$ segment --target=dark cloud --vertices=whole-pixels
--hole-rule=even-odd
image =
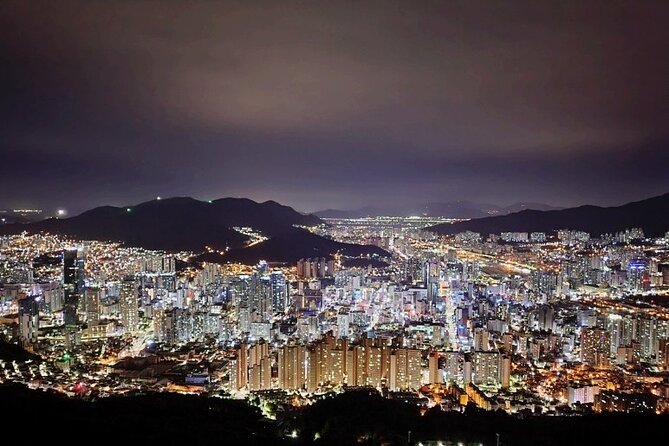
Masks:
[[[204,198],[230,195],[279,200],[303,209],[346,207],[399,200],[407,202],[464,199],[505,203],[527,200],[567,205],[588,202],[612,204],[668,191],[669,95],[669,4],[657,1],[519,2],[379,2],[191,2],[3,1],[0,5],[1,154],[0,205],[68,206],[77,210],[105,202],[121,204],[160,195],[192,195]]]

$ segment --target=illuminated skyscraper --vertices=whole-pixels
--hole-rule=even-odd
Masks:
[[[669,369],[669,339],[662,339],[659,341],[658,358],[658,365],[666,370]]]
[[[314,392],[321,384],[325,366],[324,365],[325,361],[323,359],[324,346],[321,344],[310,345],[306,352],[306,365],[305,378],[307,391]],[[278,365],[279,369],[280,385],[283,388],[281,368],[283,364],[279,355],[279,361]],[[352,365],[354,361],[347,361],[347,365]],[[278,353],[281,355],[281,351]],[[350,385],[355,385],[354,383]]]
[[[327,371],[326,376],[329,383],[336,385],[344,383],[344,379],[346,371],[346,349],[339,346],[328,348],[327,363]]]
[[[420,350],[414,349],[397,349],[390,357],[390,383],[389,387],[391,391],[406,390],[416,390],[420,388],[422,384],[422,360]]]
[[[298,390],[303,388],[305,383],[305,357],[306,349],[302,346],[285,346],[279,349],[278,358],[278,376],[280,388],[284,390]],[[314,364],[315,367],[320,364]]]
[[[249,386],[249,390],[267,390],[271,388],[271,361],[269,355],[269,344],[263,340],[251,346],[248,350],[248,374],[249,378],[248,382]]]
[[[477,327],[474,331],[474,351],[489,351],[490,347],[489,340],[489,333],[487,329],[482,327]]]
[[[64,302],[64,307],[63,314],[66,327],[76,327],[78,323],[77,311],[80,302],[83,296],[84,276],[84,261],[83,257],[76,248],[63,251],[63,272]]]
[[[651,358],[656,356],[658,349],[658,340],[657,319],[651,318],[643,317],[638,319],[637,323],[638,331],[638,338],[641,348],[641,355],[644,360],[650,360]]]
[[[288,289],[284,275],[280,272],[274,272],[270,274],[270,285],[272,305],[272,309],[273,313],[283,313],[286,308],[288,299]]]
[[[125,333],[132,334],[136,332],[139,318],[138,313],[138,289],[135,281],[133,277],[126,277],[121,284],[119,303],[121,317],[121,321],[125,329]]]
[[[447,382],[459,382],[463,381],[463,355],[461,352],[453,351],[449,351],[440,353],[443,358],[444,367],[443,370],[443,379]]]
[[[584,364],[596,367],[601,367],[608,366],[611,349],[611,336],[606,330],[599,328],[583,328],[581,335],[581,360]]]
[[[439,367],[439,352],[434,351],[429,353],[428,359],[429,381],[430,384],[440,383],[442,382],[441,375]]]
[[[19,300],[19,327],[20,343],[24,348],[36,344],[38,339],[39,317],[39,306],[35,296],[29,296]]]
[[[552,331],[554,322],[554,311],[553,307],[544,305],[539,307],[537,311],[537,321],[539,330],[548,331]]]
[[[501,387],[504,389],[508,389],[510,385],[511,365],[511,357],[507,356],[502,356],[501,363],[501,370],[500,377]]]
[[[369,345],[357,345],[352,347],[349,351],[347,357],[347,384],[354,386],[372,386],[376,387],[380,386],[381,380],[381,348],[373,346],[369,342]]]
[[[333,260],[327,260],[324,258],[310,258],[308,259],[300,259],[297,263],[297,275],[301,278],[319,278],[331,276],[335,273],[335,264]]]
[[[85,294],[86,308],[86,320],[89,326],[93,325],[97,325],[99,323],[100,309],[100,302],[102,290],[99,288],[86,288],[84,294]]]
[[[431,304],[435,304],[437,300],[439,293],[439,285],[440,267],[440,263],[438,259],[432,259],[425,263],[425,267],[424,282],[427,289],[427,294],[428,300]]]
[[[269,320],[268,316],[271,309],[269,302],[270,297],[269,292],[269,281],[256,272],[251,275],[249,289],[248,306],[251,318],[251,322],[260,322]]]
[[[472,356],[472,380],[474,384],[496,384],[500,382],[500,354],[497,352],[475,352]]]
[[[242,343],[237,351],[237,357],[235,363],[235,371],[234,376],[235,378],[233,386],[234,390],[239,390],[243,389],[247,386],[248,378],[248,347],[246,344]]]

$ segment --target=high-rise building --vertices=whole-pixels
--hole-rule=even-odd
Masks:
[[[186,311],[179,308],[174,308],[167,310],[159,308],[154,311],[153,323],[154,327],[154,334],[157,341],[166,343],[168,345],[173,345],[182,341],[186,341],[189,333],[184,333],[184,323],[183,322]]]
[[[627,315],[611,314],[607,316],[606,325],[606,330],[610,333],[611,339],[611,356],[617,356],[619,346],[620,347],[631,346],[634,341],[638,338],[637,328],[638,328],[637,318]]]
[[[391,391],[406,390],[418,390],[422,385],[422,359],[420,350],[414,349],[407,349],[403,348],[397,350],[390,355],[390,383],[389,387]]]
[[[318,389],[323,381],[323,377],[325,374],[325,361],[323,358],[325,348],[323,344],[319,343],[311,346],[305,350],[306,361],[305,380],[307,391],[312,392]],[[283,364],[281,360],[278,365],[280,369]],[[282,380],[280,378],[280,386],[283,388]],[[349,364],[353,364],[353,360],[346,363]],[[281,375],[281,371],[279,371],[280,377]]]
[[[502,389],[508,389],[510,385],[511,367],[511,357],[506,355],[502,357],[501,361],[501,365],[500,380]]]
[[[513,340],[513,336],[512,334],[507,332],[502,335],[502,348],[505,354],[511,354],[513,351],[513,346],[512,344]]]
[[[429,383],[431,384],[442,383],[441,375],[439,367],[439,352],[433,350],[428,356]]]
[[[369,339],[365,339],[362,345],[356,345],[351,347],[346,353],[346,384],[350,386],[362,386],[381,387],[387,378],[387,367],[385,363],[389,358],[387,345],[382,346],[377,342],[373,342]],[[346,349],[346,342],[340,341],[344,345],[336,348]]]
[[[384,376],[383,375],[383,368],[382,364],[383,358],[383,351],[382,347],[374,346],[366,346],[365,351],[367,367],[367,376],[366,385],[378,388],[381,387]]]
[[[279,387],[284,390],[298,390],[303,388],[305,384],[305,362],[306,350],[304,346],[294,345],[280,347],[278,354],[278,375]],[[317,361],[312,366],[317,367],[322,365],[320,358],[313,358]]]
[[[354,386],[364,386],[367,379],[367,367],[365,351],[365,346],[357,345],[352,347],[348,352],[349,354],[347,360],[348,369],[347,376],[349,385]]]
[[[262,275],[256,272],[251,277],[249,289],[249,297],[248,302],[251,318],[251,322],[265,322],[270,321],[273,313],[272,308],[272,301],[270,277]]]
[[[500,354],[497,352],[485,352],[484,351],[472,353],[472,382],[475,384],[496,384],[500,382]]]
[[[332,260],[327,260],[324,258],[311,258],[307,259],[300,259],[297,263],[297,276],[301,278],[320,278],[332,276],[335,271],[335,262]]]
[[[20,343],[24,348],[36,344],[38,339],[39,319],[39,307],[36,296],[29,296],[19,300],[19,327]]]
[[[534,232],[530,233],[530,241],[534,243],[543,243],[547,241],[546,234],[543,232]]]
[[[142,272],[160,274],[170,274],[175,272],[176,268],[176,261],[174,255],[167,255],[163,256],[153,256],[142,258],[139,263],[139,270]]]
[[[539,330],[548,331],[553,331],[554,317],[554,310],[552,306],[545,305],[539,307],[537,311],[537,321]]]
[[[581,360],[583,364],[595,367],[604,367],[609,365],[609,358],[611,351],[611,335],[606,330],[599,328],[583,328],[581,334]]]
[[[138,310],[138,289],[134,278],[129,276],[124,279],[121,284],[119,299],[119,306],[121,317],[121,321],[124,327],[125,333],[132,334],[136,332],[139,319]]]
[[[471,359],[470,357],[466,357],[464,360],[462,372],[463,372],[463,381],[464,385],[468,385],[472,382],[473,368],[472,364]]]
[[[95,287],[87,287],[84,292],[86,304],[85,306],[86,310],[86,320],[88,325],[90,326],[99,325],[100,309],[100,303],[102,291],[100,288]]]
[[[285,277],[282,272],[277,271],[270,274],[270,287],[272,306],[272,313],[283,313],[287,307],[288,299],[288,288]]]
[[[337,346],[333,346],[327,349],[327,353],[326,357],[327,361],[326,366],[326,381],[334,385],[338,385],[344,383],[344,379],[346,372],[346,356],[347,350],[338,344]]]
[[[571,386],[567,388],[567,396],[568,404],[580,403],[583,404],[590,404],[595,403],[595,399],[599,391],[599,386]]]
[[[425,263],[424,283],[427,289],[427,296],[428,300],[431,304],[435,304],[437,300],[439,293],[440,265],[439,259],[432,259]]]
[[[234,390],[241,390],[247,387],[248,379],[248,346],[245,344],[243,342],[237,350],[237,357],[235,361],[235,371],[234,376],[235,378],[233,386]]]
[[[453,351],[441,352],[444,364],[443,373],[443,379],[447,382],[460,382],[463,378],[463,355],[461,352]]]
[[[63,251],[63,274],[64,300],[64,305],[63,314],[66,327],[76,327],[78,323],[78,308],[83,296],[84,278],[84,259],[79,250],[75,248]]]
[[[253,391],[262,390],[267,390],[271,388],[271,360],[269,356],[269,345],[266,341],[261,341],[249,347],[247,356],[248,360],[248,382],[249,390]]]
[[[644,360],[650,360],[657,355],[658,347],[657,319],[644,317],[640,317],[637,322],[638,332],[638,340],[641,346],[641,355]]]
[[[474,351],[490,351],[489,337],[489,333],[487,329],[482,327],[478,327],[474,329]]]
[[[552,295],[558,288],[558,275],[551,271],[538,270],[532,271],[532,286],[535,291],[540,294],[548,296]]]
[[[666,370],[669,369],[669,339],[662,339],[659,341],[658,358],[658,364]]]

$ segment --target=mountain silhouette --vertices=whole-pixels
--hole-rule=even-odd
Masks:
[[[614,207],[602,207],[589,205],[559,210],[542,211],[534,210],[525,210],[507,215],[475,219],[451,224],[442,224],[427,228],[439,234],[454,234],[466,231],[474,231],[485,235],[490,234],[510,231],[533,232],[550,232],[562,229],[583,230],[596,237],[608,233],[614,233],[628,228],[637,227],[642,228],[646,236],[655,237],[664,235],[669,229],[669,193],[659,196]]]
[[[249,238],[232,228],[237,227],[251,227],[269,237],[292,231],[295,225],[312,226],[322,222],[318,217],[302,214],[287,206],[271,201],[260,203],[245,198],[224,198],[208,202],[186,197],[178,197],[166,199],[157,199],[132,206],[122,207],[105,206],[92,209],[74,217],[62,219],[53,218],[33,223],[0,225],[0,234],[32,233],[45,232],[86,240],[117,241],[127,245],[159,250],[174,251],[182,250],[200,252],[209,246],[215,249],[238,248],[243,246]]]

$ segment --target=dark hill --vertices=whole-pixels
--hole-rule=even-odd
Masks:
[[[103,206],[85,212],[77,216],[65,219],[50,219],[35,223],[0,226],[0,234],[9,234],[27,231],[31,233],[46,232],[69,236],[80,239],[120,241],[132,246],[172,251],[180,250],[201,251],[207,246],[219,249],[242,246],[248,238],[231,228],[237,226],[251,227],[271,237],[292,230],[294,225],[312,226],[322,222],[315,216],[301,214],[291,208],[272,201],[258,203],[248,199],[228,198],[207,202],[185,197],[155,200],[128,207]]]
[[[346,257],[367,257],[374,258],[391,257],[388,252],[376,246],[342,243],[302,230],[296,229],[289,232],[278,235],[264,242],[245,248],[232,249],[223,256],[216,254],[204,254],[195,259],[201,261],[206,261],[218,263],[240,263],[252,265],[257,264],[261,259],[271,262],[294,263],[302,258],[329,257],[337,252]]]
[[[120,438],[131,444],[246,445],[367,445],[468,444],[532,446],[654,444],[666,434],[667,415],[624,413],[608,413],[573,416],[511,415],[497,411],[484,412],[470,407],[463,413],[456,411],[440,411],[438,407],[421,412],[417,406],[397,399],[385,399],[373,390],[352,391],[321,397],[313,404],[295,408],[286,405],[276,412],[276,420],[263,418],[261,410],[246,401],[162,392],[100,398],[93,394],[85,398],[68,398],[53,391],[31,390],[21,384],[0,384],[0,413],[7,436],[14,432],[30,437],[31,443],[49,444],[62,437],[65,427],[75,422],[76,430],[67,441],[68,445],[90,444],[91,437],[101,444],[119,443]],[[35,419],[26,413],[44,414],[36,425]]]
[[[490,217],[455,223],[437,225],[428,229],[441,234],[454,234],[469,230],[483,234],[498,233],[507,231],[546,232],[562,229],[569,229],[586,231],[595,236],[607,233],[612,233],[632,227],[641,227],[647,236],[655,237],[664,235],[669,228],[669,194],[659,196],[615,207],[582,206],[568,209],[547,211],[527,210],[502,216]]]
[[[179,444],[188,445],[203,444],[242,445],[295,444],[286,442],[272,425],[264,420],[259,409],[239,400],[182,395],[167,393],[126,396],[115,396],[104,398],[91,397],[87,399],[69,398],[51,391],[32,390],[17,384],[0,384],[0,397],[4,403],[0,409],[7,436],[10,431],[30,433],[31,443],[51,444],[59,438],[63,438],[65,426],[74,422],[75,429],[66,443],[74,445],[90,444],[91,439],[102,445],[126,443],[130,444],[157,445]],[[43,416],[38,429],[32,419],[24,414],[35,411],[49,416]]]
[[[295,428],[307,440],[319,434],[319,445],[385,444],[398,445],[440,444],[493,445],[497,444],[518,446],[625,445],[644,442],[651,443],[653,438],[664,435],[665,424],[668,420],[667,415],[644,414],[606,413],[581,416],[544,416],[527,414],[523,417],[510,415],[500,411],[484,411],[468,406],[465,413],[454,411],[441,411],[435,407],[421,414],[416,406],[397,399],[385,399],[373,391],[360,390],[346,392],[330,398],[325,398],[303,408],[294,420]]]
[[[17,361],[40,360],[39,356],[38,356],[27,351],[17,345],[9,343],[1,339],[0,340],[0,359],[10,362],[11,361]]]

